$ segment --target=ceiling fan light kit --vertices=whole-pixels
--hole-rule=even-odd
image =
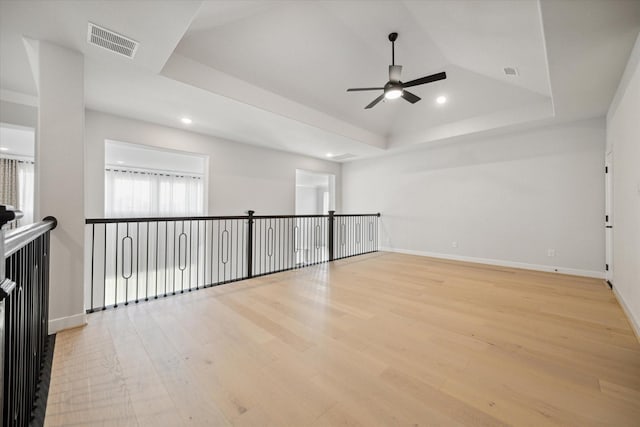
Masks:
[[[346,92],[363,91],[376,91],[381,90],[384,92],[364,108],[370,109],[384,99],[394,100],[401,97],[413,104],[420,101],[420,97],[406,90],[406,88],[434,82],[440,80],[446,79],[446,73],[442,72],[416,79],[403,83],[400,79],[402,68],[400,65],[395,65],[395,42],[399,34],[395,32],[389,34],[388,38],[392,45],[392,63],[389,67],[389,81],[382,87],[350,88]]]
[[[384,91],[384,95],[386,99],[396,99],[402,96],[403,91],[402,87],[394,86],[383,89],[385,90]]]

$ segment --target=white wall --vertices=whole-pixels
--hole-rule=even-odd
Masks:
[[[57,228],[51,233],[49,333],[85,323],[83,271],[84,239],[84,222],[83,209],[85,204],[83,175],[84,135],[84,58],[80,53],[45,42],[38,42],[38,84],[39,92],[38,127],[36,147],[36,217],[53,216],[58,220]]]
[[[603,163],[605,144],[604,119],[594,119],[506,135],[439,144],[386,157],[357,161],[343,165],[343,206],[345,212],[381,212],[382,235],[381,245],[392,249],[443,255],[459,259],[471,258],[483,262],[576,273],[602,277],[604,266],[604,190]],[[555,257],[547,257],[548,249],[555,249]]]
[[[0,100],[0,122],[15,125],[33,128],[37,128],[38,112],[37,107],[30,106],[2,100]]]
[[[634,325],[640,337],[640,36],[636,43],[620,86],[607,116],[607,148],[613,152],[613,287]]]
[[[209,178],[208,199],[208,214],[213,215],[238,215],[249,209],[255,210],[257,214],[292,214],[295,209],[295,183],[296,169],[300,169],[335,174],[339,183],[341,166],[337,163],[249,145],[153,124],[88,110],[85,123],[86,161],[85,177],[86,183],[86,217],[103,217],[104,207],[104,143],[106,139],[202,154],[209,156],[208,168]],[[339,193],[335,199],[341,201]]]
[[[206,174],[207,156],[180,153],[174,150],[166,150],[133,144],[124,143],[112,141],[107,141],[105,145],[105,164],[117,168],[140,168],[148,170],[204,175]]]

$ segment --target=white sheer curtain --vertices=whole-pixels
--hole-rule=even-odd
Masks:
[[[204,189],[201,177],[175,175],[150,172],[127,170],[105,169],[105,215],[112,218],[123,217],[151,217],[190,216],[204,215]]]
[[[18,200],[18,207],[23,213],[23,218],[19,221],[19,225],[24,225],[34,223],[34,164],[31,162],[19,161],[17,165],[17,178]]]

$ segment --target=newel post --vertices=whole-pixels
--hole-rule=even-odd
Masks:
[[[329,216],[328,221],[328,244],[329,248],[328,251],[329,257],[329,261],[334,261],[334,218],[335,210],[329,210],[328,212]]]
[[[253,239],[254,221],[253,216],[256,211],[250,210],[248,212],[248,227],[246,247],[247,247],[247,277],[250,278],[253,276]]]

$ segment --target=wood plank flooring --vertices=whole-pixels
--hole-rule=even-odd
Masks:
[[[640,426],[640,346],[612,292],[599,280],[388,253],[377,253],[208,289],[156,301],[92,314],[86,327],[62,332],[57,337],[46,419],[46,426],[95,425],[130,426],[469,426]]]

